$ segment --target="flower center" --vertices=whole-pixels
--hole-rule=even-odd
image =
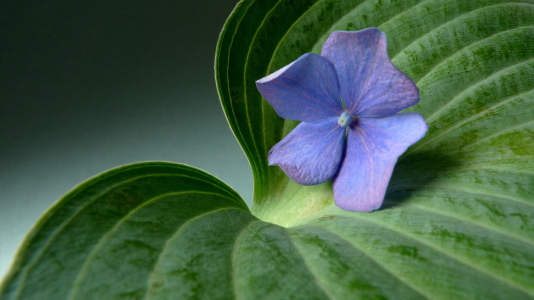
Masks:
[[[337,121],[340,126],[344,128],[345,127],[349,126],[352,122],[353,121],[353,117],[347,112],[343,112],[338,119],[338,121]]]

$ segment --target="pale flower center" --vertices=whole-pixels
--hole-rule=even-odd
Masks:
[[[338,121],[337,121],[340,126],[344,128],[345,127],[349,126],[352,122],[353,121],[353,117],[347,112],[346,111],[342,113],[338,119]]]

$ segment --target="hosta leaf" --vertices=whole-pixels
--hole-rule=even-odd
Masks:
[[[368,276],[376,289],[385,276],[370,272],[381,268],[399,284],[403,284],[424,297],[510,298],[512,293],[519,297],[534,296],[534,225],[531,221],[534,211],[534,43],[534,1],[461,0],[409,1],[381,0],[327,1],[281,1],[242,1],[229,19],[220,37],[216,63],[216,76],[222,103],[230,124],[251,164],[255,180],[253,213],[260,219],[288,227],[315,245],[304,248],[296,244],[325,290],[352,290],[349,283],[338,280],[350,276]],[[359,30],[376,26],[387,34],[389,54],[394,64],[416,82],[421,92],[421,103],[407,110],[422,113],[430,127],[426,137],[407,151],[396,166],[382,210],[369,214],[342,211],[333,204],[331,183],[307,187],[294,183],[277,167],[267,167],[267,154],[270,148],[296,126],[296,122],[281,119],[257,91],[254,82],[288,64],[306,52],[320,53],[321,46],[333,30]],[[356,260],[358,253],[365,253],[345,274],[340,267],[328,274],[334,265]],[[342,260],[344,250],[352,254]],[[413,298],[404,294],[405,290],[396,297]],[[332,253],[325,263],[325,251]],[[360,277],[355,282],[361,283],[367,281]]]
[[[234,191],[212,176],[202,171],[186,166],[168,163],[140,163],[111,170],[92,179],[73,190],[48,211],[29,234],[1,290],[1,299],[140,299],[146,296],[154,298],[164,295],[169,287],[161,284],[170,278],[175,278],[174,284],[183,283],[181,290],[184,294],[191,293],[208,296],[213,292],[226,296],[234,294],[228,283],[232,274],[225,271],[231,268],[231,255],[225,255],[224,248],[233,248],[233,240],[241,227],[256,219],[249,212],[245,203]],[[169,269],[188,259],[192,260],[169,273]],[[227,275],[212,277],[222,269]],[[212,284],[221,287],[218,291],[211,290]],[[212,235],[217,236],[221,241],[211,240]],[[206,268],[203,264],[211,264],[211,268]]]

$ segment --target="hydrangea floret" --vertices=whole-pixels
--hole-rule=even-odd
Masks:
[[[393,170],[398,158],[410,146],[422,138],[427,130],[427,125],[422,116],[416,113],[397,113],[419,102],[419,92],[414,82],[394,66],[388,56],[386,35],[376,28],[370,28],[355,32],[339,31],[333,32],[323,45],[321,54],[307,53],[283,68],[257,81],[256,85],[262,95],[282,118],[302,121],[297,127],[271,149],[268,156],[269,165],[278,165],[295,182],[305,185],[319,184],[332,179],[335,204],[343,209],[368,212],[380,208]]]

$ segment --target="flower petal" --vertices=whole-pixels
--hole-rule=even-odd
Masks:
[[[370,28],[356,32],[349,32],[337,31],[332,33],[323,46],[321,55],[333,63],[338,75],[341,97],[347,108],[353,115],[367,117],[382,117],[394,114],[415,104],[419,101],[419,93],[415,83],[392,64],[387,54],[387,43],[385,34],[376,28]]]
[[[337,123],[337,118],[333,117],[310,123],[306,122],[301,123],[281,141],[274,146],[269,153],[269,165],[279,165],[282,169],[291,179],[300,184],[307,185],[312,185],[324,182],[332,178],[337,171],[342,157],[345,128],[340,127]]]
[[[348,132],[347,145],[347,151],[339,172],[333,180],[334,197],[336,205],[346,210],[363,211],[371,211],[379,208],[382,204],[387,186],[398,157],[410,146],[423,137],[427,130],[427,125],[421,115],[414,113],[404,113],[382,118],[358,118],[355,125],[352,125]]]
[[[265,99],[271,104],[280,117],[287,119],[311,122],[329,117],[338,116],[344,111],[340,99],[336,72],[333,65],[326,59],[314,53],[308,53],[303,55],[291,64],[283,68],[268,76],[256,81],[257,88]]]

